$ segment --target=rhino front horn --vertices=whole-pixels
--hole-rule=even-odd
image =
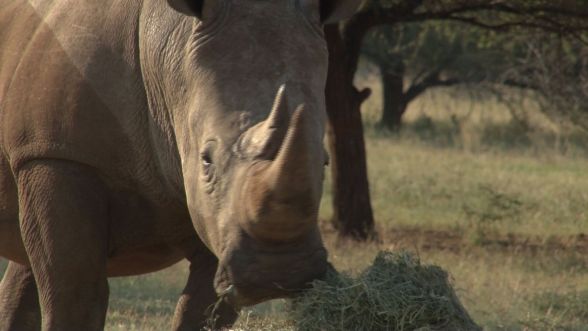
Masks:
[[[307,232],[316,222],[322,188],[323,155],[322,139],[318,125],[312,115],[304,106],[300,106],[294,113],[286,134],[275,158],[258,169],[249,181],[250,185],[247,189],[249,222],[246,226],[247,230],[254,235],[265,239],[282,240],[294,239]]]

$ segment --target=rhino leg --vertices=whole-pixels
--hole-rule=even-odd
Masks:
[[[107,197],[105,187],[92,168],[72,162],[56,160],[41,160],[28,162],[15,171],[17,179],[19,202],[23,240],[37,284],[42,315],[43,331],[103,330],[108,300],[108,287],[106,271],[108,218]]]
[[[0,285],[0,325],[0,331],[33,331],[40,330],[41,326],[41,317],[36,286],[33,274],[31,268],[14,262],[10,262]]]
[[[210,325],[214,330],[230,326],[234,323],[238,315],[234,308],[223,302],[215,309],[214,313],[217,317],[213,326],[209,322],[212,310],[217,300],[217,296],[213,286],[213,282],[218,262],[216,257],[209,252],[194,255],[190,260],[190,271],[187,285],[183,291],[176,308],[173,321],[173,330],[178,331],[199,330]]]

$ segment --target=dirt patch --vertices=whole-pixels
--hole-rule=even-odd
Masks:
[[[394,229],[380,230],[378,234],[378,244],[395,249],[405,249],[421,251],[434,250],[443,250],[458,253],[466,249],[471,249],[473,246],[490,250],[511,251],[526,253],[534,253],[542,251],[572,253],[588,255],[588,235],[582,233],[571,236],[557,236],[541,237],[525,236],[514,234],[508,234],[504,236],[487,237],[483,239],[472,240],[472,235],[458,231],[436,230],[426,230],[415,228],[396,228]],[[328,236],[336,236],[336,232],[329,226],[323,226],[321,230]]]
[[[422,250],[446,250],[458,252],[465,248],[476,246],[489,249],[496,250],[519,251],[523,252],[554,251],[581,253],[588,253],[588,236],[581,234],[570,236],[531,237],[513,234],[509,234],[502,237],[489,237],[482,239],[472,240],[470,235],[456,232],[432,230],[410,229],[393,229],[380,234],[380,239],[383,244],[387,244],[394,245],[400,248],[418,248]]]

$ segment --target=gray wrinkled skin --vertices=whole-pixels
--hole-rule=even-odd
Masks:
[[[207,308],[223,293],[216,327],[231,324],[236,317],[235,308],[293,294],[326,271],[328,264],[316,222],[326,156],[322,145],[325,117],[323,94],[327,67],[327,53],[321,24],[350,16],[360,4],[354,0],[303,0],[0,0],[0,255],[11,261],[0,286],[0,330],[103,330],[108,300],[107,277],[141,274],[163,269],[185,258],[190,261],[190,277],[176,308],[173,330],[194,330],[203,327]]]

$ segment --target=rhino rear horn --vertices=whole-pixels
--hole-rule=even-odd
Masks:
[[[275,157],[287,133],[290,120],[290,113],[288,105],[288,100],[286,92],[286,86],[282,85],[278,91],[271,111],[267,119],[248,130],[244,135],[241,148],[245,151],[247,155],[254,158],[271,160]]]

